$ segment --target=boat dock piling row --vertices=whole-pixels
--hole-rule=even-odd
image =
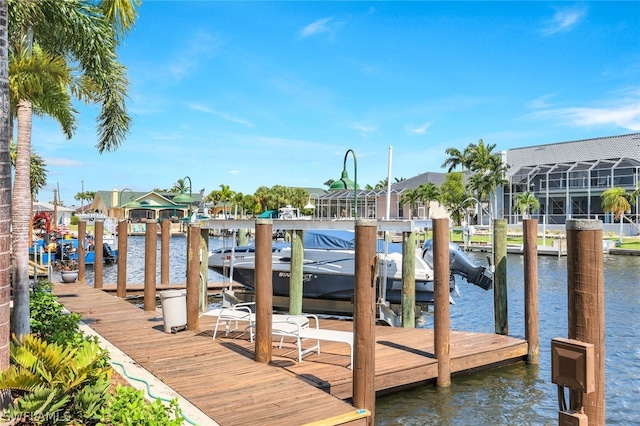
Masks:
[[[572,409],[583,403],[589,417],[598,418],[604,411],[604,304],[598,295],[603,286],[602,241],[601,223],[597,221],[580,220],[567,222],[569,320],[569,337],[596,345],[597,361],[596,371],[598,387],[595,395],[575,396],[572,390]],[[371,414],[366,424],[374,424],[375,416],[376,375],[375,354],[376,340],[375,326],[376,298],[375,294],[378,263],[375,240],[381,225],[374,220],[355,220],[344,226],[351,226],[356,232],[354,319],[353,323],[354,351],[352,386],[353,403],[356,408],[368,410]],[[437,386],[451,385],[451,350],[449,314],[449,228],[447,219],[435,219],[433,223],[434,239],[434,354],[437,361]],[[273,362],[271,324],[272,309],[272,266],[271,262],[273,219],[258,219],[251,225],[255,230],[256,310],[255,361],[268,364]],[[200,302],[206,299],[206,261],[208,253],[208,223],[194,223],[189,226],[187,237],[187,330],[199,332],[199,314],[207,307]],[[524,225],[525,308],[525,337],[527,341],[527,352],[521,355],[514,353],[502,361],[514,362],[520,360],[537,363],[539,352],[538,331],[537,268],[537,219],[526,219]],[[506,219],[495,219],[493,244],[495,251],[494,317],[496,334],[508,335],[506,268]],[[156,257],[157,231],[155,223],[148,223],[145,248],[144,311],[156,311]],[[125,274],[120,275],[120,268],[126,271],[126,231],[119,234],[118,283],[118,297],[126,297]],[[303,310],[301,301],[291,299],[302,295],[302,280],[291,280],[290,307]],[[403,303],[415,304],[410,286],[403,281]],[[163,269],[169,249],[164,237],[169,228],[161,227]],[[411,247],[413,228],[403,229],[403,242]],[[220,222],[231,222],[228,226],[238,226],[238,221],[216,221],[215,228],[224,228]],[[83,238],[86,224],[81,221],[79,225],[79,238]],[[96,288],[101,288],[102,280],[96,267]],[[102,253],[96,252],[96,266],[101,264]],[[296,221],[286,221],[291,230],[295,230]],[[96,237],[102,235],[96,222]],[[318,230],[322,224],[313,224]],[[96,247],[103,246],[97,241]]]

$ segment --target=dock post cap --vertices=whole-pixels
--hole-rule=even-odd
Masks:
[[[565,225],[567,230],[602,230],[602,221],[593,219],[567,219]]]

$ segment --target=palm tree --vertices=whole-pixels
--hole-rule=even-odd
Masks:
[[[401,198],[401,204],[404,205],[408,204],[410,211],[409,218],[413,218],[413,213],[417,206],[417,202],[420,196],[420,195],[417,189],[408,189],[402,193]]]
[[[540,206],[539,200],[537,199],[532,191],[527,191],[516,196],[515,203],[515,209],[524,215],[529,215],[532,211],[537,210]]]
[[[86,202],[92,201],[95,197],[95,191],[86,191],[82,192],[78,192],[74,197],[75,200],[80,201],[88,201]]]
[[[0,116],[0,182],[4,183],[0,189],[0,335],[6,337],[0,340],[0,371],[3,371],[9,367],[9,347],[10,323],[9,319],[10,291],[10,252],[11,230],[10,226],[11,214],[11,193],[10,124],[9,115],[5,113],[10,109],[8,69],[8,13],[7,2],[0,0],[0,111],[4,112]],[[10,394],[7,390],[0,394],[0,408],[5,408],[10,401]]]
[[[39,155],[32,153],[30,160],[30,188],[31,196],[29,202],[29,218],[33,218],[33,202],[39,191],[41,189],[46,185],[47,175],[44,160]],[[17,146],[12,142],[10,142],[10,148],[11,164],[15,169],[15,163],[17,156]],[[32,243],[33,224],[31,220],[29,222],[29,229],[28,233],[29,237],[29,247]]]
[[[99,103],[102,108],[98,118],[98,152],[116,150],[129,130],[131,120],[126,111],[125,102],[127,83],[125,69],[116,59],[116,50],[119,40],[132,26],[135,19],[138,0],[115,0],[96,3],[88,0],[45,0],[33,1],[8,0],[8,12],[11,25],[9,29],[10,66],[21,72],[11,76],[11,111],[18,124],[16,171],[12,199],[12,245],[14,256],[14,306],[12,328],[17,337],[29,332],[28,238],[30,218],[29,211],[30,177],[29,173],[32,115],[50,115],[60,123],[66,136],[70,137],[75,129],[74,111],[71,105],[71,95],[83,101]]]
[[[615,187],[605,190],[601,195],[601,203],[603,210],[614,214],[614,219],[620,221],[620,231],[619,242],[622,243],[623,229],[623,223],[624,213],[631,210],[631,206],[629,200],[629,196],[623,188]]]
[[[188,188],[186,179],[178,179],[169,192],[174,193],[186,193],[187,189],[190,189]]]
[[[223,209],[224,217],[226,218],[227,216],[226,207],[234,198],[235,192],[231,190],[229,185],[221,184],[218,186],[221,188],[219,192],[220,196],[219,201],[223,203]]]
[[[495,144],[485,145],[481,138],[477,145],[472,143],[467,146],[462,152],[455,148],[448,148],[445,152],[450,156],[442,165],[443,168],[449,166],[448,172],[450,172],[460,165],[463,170],[468,170],[475,173],[470,179],[469,189],[476,193],[480,201],[487,201],[490,195],[493,194],[494,201],[493,216],[497,218],[497,187],[508,182],[505,178],[506,166],[499,155],[494,153]]]
[[[431,182],[427,182],[429,183],[422,184],[417,187],[416,190],[418,194],[418,199],[425,205],[426,209],[426,217],[429,218],[430,216],[430,202],[438,200],[439,196],[439,191],[437,186]]]
[[[441,166],[443,168],[448,167],[447,172],[448,173],[452,172],[460,166],[463,171],[469,168],[469,163],[468,148],[461,152],[461,151],[455,148],[449,148],[445,149],[445,153],[450,156],[445,160]]]
[[[269,192],[268,187],[264,186],[259,186],[256,190],[254,194],[254,198],[256,206],[256,211],[253,213],[261,213],[268,210]]]

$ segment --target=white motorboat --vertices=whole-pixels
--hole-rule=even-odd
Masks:
[[[351,231],[328,231],[308,230],[304,232],[303,277],[303,297],[308,298],[334,300],[351,300],[354,292],[355,246],[355,233]],[[209,267],[220,274],[228,277],[232,274],[233,280],[249,288],[253,288],[255,276],[255,244],[249,244],[236,247],[222,247],[210,253],[208,261]],[[379,254],[380,264],[378,270],[379,279],[386,275],[385,300],[393,304],[401,303],[402,275],[402,245],[397,243],[389,243],[386,251],[384,240],[378,240],[377,250]],[[288,296],[291,265],[291,247],[289,243],[274,242],[272,249],[272,275],[273,295],[278,296]],[[429,245],[425,245],[422,253],[416,249],[415,270],[415,283],[416,303],[420,305],[433,303],[433,269],[429,263],[430,257]],[[475,277],[475,284],[487,289],[492,287],[492,275],[487,269],[473,264],[459,248],[452,257],[452,274],[450,282],[450,291],[456,292],[456,282],[453,274],[463,275],[470,282]]]

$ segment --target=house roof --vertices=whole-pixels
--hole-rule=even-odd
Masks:
[[[54,206],[52,203],[44,202],[34,202],[33,205],[33,209],[35,212],[42,211],[46,211],[53,212],[54,210]],[[75,210],[76,209],[65,207],[66,206],[56,205],[55,208],[57,212],[74,212]]]
[[[562,163],[590,162],[601,160],[610,160],[624,158],[628,158],[640,161],[640,133],[630,134],[547,144],[507,150],[506,162],[509,167],[508,175],[513,177],[521,168]]]
[[[397,192],[402,192],[407,189],[416,189],[420,184],[432,183],[436,186],[440,186],[444,181],[445,183],[447,173],[435,172],[428,172],[391,184],[391,189]],[[466,182],[471,174],[470,172],[464,172],[463,177],[464,181]],[[383,192],[386,193],[386,187]]]
[[[167,204],[171,204],[172,200],[180,193],[145,191],[128,191],[126,192],[118,191],[118,196],[121,202],[124,204],[129,201],[132,196],[137,201],[150,197],[154,194],[164,198],[169,201]],[[97,192],[107,208],[117,207],[112,205],[112,195],[113,191],[108,191],[102,190]],[[199,204],[203,196],[200,193],[190,193],[193,200],[193,204]]]

